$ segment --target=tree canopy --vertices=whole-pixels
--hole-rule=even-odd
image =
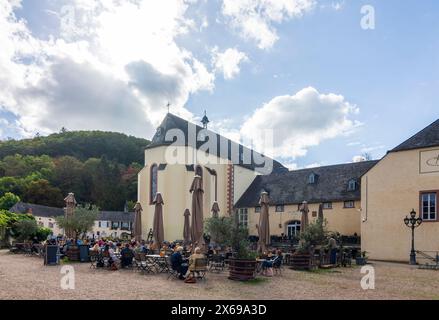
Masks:
[[[125,203],[134,203],[137,199],[137,173],[141,170],[144,156],[144,148],[149,144],[147,140],[110,132],[88,131],[71,132],[64,130],[60,133],[51,135],[47,137],[37,137],[32,139],[0,141],[0,198],[9,193],[19,197],[22,201],[36,204],[59,207],[64,206],[63,199],[70,192],[74,192],[78,203],[92,203],[105,210],[123,210]]]

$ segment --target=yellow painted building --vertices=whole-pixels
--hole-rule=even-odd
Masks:
[[[414,209],[419,217],[423,218],[423,223],[415,230],[415,250],[426,251],[439,251],[439,222],[437,210],[437,204],[439,189],[439,119],[432,124],[392,150],[362,177],[362,193],[361,197],[362,219],[361,227],[362,243],[362,250],[367,251],[371,259],[395,261],[408,261],[411,248],[411,232],[402,220]]]
[[[286,236],[290,238],[298,235],[300,231],[301,213],[298,208],[305,200],[309,205],[309,222],[317,220],[319,205],[322,204],[324,217],[329,231],[337,232],[345,236],[360,236],[360,180],[361,176],[374,165],[376,161],[360,162],[298,170],[257,177],[236,204],[240,216],[247,216],[246,221],[251,235],[257,236],[256,226],[259,220],[259,197],[262,191],[268,192],[271,203],[269,211],[270,227],[270,233],[274,236]]]

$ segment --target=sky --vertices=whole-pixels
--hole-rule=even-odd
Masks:
[[[166,113],[169,101],[171,112],[191,121],[199,122],[205,110],[211,122],[209,128],[270,155],[292,169],[357,161],[366,153],[377,160],[388,151],[438,118],[439,110],[436,99],[439,82],[439,2],[435,0],[363,0],[168,0],[164,1],[140,0],[0,0],[0,139],[16,139],[58,132],[63,126],[69,130],[98,130],[115,131],[150,139]],[[273,145],[267,146],[267,135]]]

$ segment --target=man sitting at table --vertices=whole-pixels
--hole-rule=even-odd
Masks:
[[[130,244],[128,242],[123,249],[121,251],[121,268],[124,268],[132,265],[134,254],[133,250],[130,248]]]
[[[183,251],[183,247],[179,246],[176,250],[171,256],[170,261],[171,259],[172,269],[178,272],[179,274],[179,279],[184,281],[188,268],[187,264],[183,262],[182,251]]]

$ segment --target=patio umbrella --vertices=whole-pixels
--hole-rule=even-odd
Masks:
[[[196,175],[192,183],[190,190],[192,194],[192,208],[191,213],[192,211],[191,228],[191,237],[192,243],[197,245],[201,248],[204,244],[203,229],[203,194],[204,192],[202,186],[202,181],[200,176]]]
[[[267,247],[270,243],[269,217],[269,198],[267,192],[262,192],[259,203],[261,207],[258,230],[259,236],[258,250],[262,252],[266,251]]]
[[[213,217],[218,217],[219,215],[219,213],[220,209],[217,201],[216,200],[213,204],[212,209],[211,209]]]
[[[163,203],[164,205],[163,199],[161,195],[161,193],[157,192],[154,200],[153,203],[155,206],[153,224],[153,231],[154,245],[156,248],[160,248],[164,240],[164,236],[163,215]]]
[[[136,241],[141,241],[142,239],[142,232],[141,219],[141,215],[143,210],[141,204],[138,202],[137,202],[134,208],[135,212],[134,221],[134,234],[133,234]]]
[[[301,207],[302,216],[301,217],[301,230],[302,232],[305,231],[308,225],[308,214],[309,210],[308,205],[306,201],[304,201]]]
[[[190,213],[189,209],[186,209],[184,212],[184,225],[183,234],[184,244],[188,244],[189,243],[191,238],[190,221]]]
[[[318,219],[321,221],[323,221],[324,217],[323,212],[323,204],[321,204],[319,205],[318,214]]]

